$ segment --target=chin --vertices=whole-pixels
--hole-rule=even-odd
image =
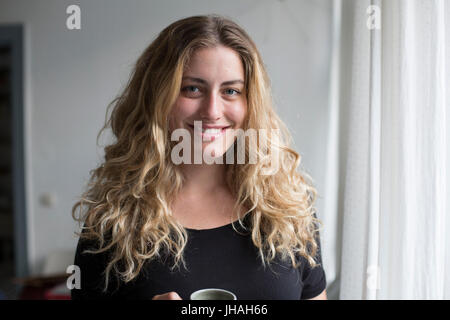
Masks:
[[[204,157],[205,158],[208,156],[213,159],[221,158],[225,155],[226,151],[224,150],[219,150],[215,148],[213,149],[212,150],[207,148],[207,146],[205,146],[202,151],[203,151]]]

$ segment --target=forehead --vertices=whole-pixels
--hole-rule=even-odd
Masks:
[[[189,76],[203,78],[210,81],[215,79],[224,81],[231,80],[235,80],[239,79],[244,81],[244,68],[239,54],[234,50],[230,48],[222,46],[215,47],[198,49],[194,52],[185,68],[184,76]]]

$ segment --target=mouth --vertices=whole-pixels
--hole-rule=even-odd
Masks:
[[[188,124],[188,125],[194,133],[194,134],[198,134],[201,137],[203,141],[208,141],[217,139],[225,133],[227,129],[231,128],[231,126],[225,126],[227,127],[219,126],[202,126],[201,128],[201,132],[197,131],[194,130],[194,125]]]

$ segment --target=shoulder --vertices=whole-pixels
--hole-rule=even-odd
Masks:
[[[81,289],[72,289],[72,299],[102,299],[112,297],[113,292],[113,288],[117,288],[117,284],[119,283],[112,273],[109,278],[108,290],[104,290],[106,282],[106,270],[111,258],[111,250],[96,253],[100,247],[100,243],[98,240],[83,238],[79,238],[74,261],[74,265],[78,267],[80,272]]]

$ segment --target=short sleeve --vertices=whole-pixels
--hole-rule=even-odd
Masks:
[[[320,238],[318,234],[316,238],[318,248],[314,259],[316,260],[317,266],[313,268],[311,266],[305,258],[303,261],[304,265],[302,273],[302,277],[303,287],[301,295],[301,299],[310,299],[316,297],[326,289],[326,277],[324,269],[322,265],[321,249],[320,242]]]

